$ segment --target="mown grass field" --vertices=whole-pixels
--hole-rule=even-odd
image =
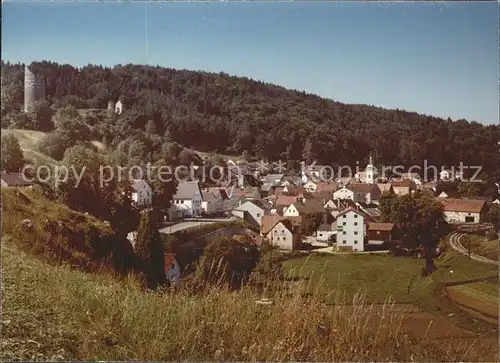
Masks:
[[[479,255],[494,260],[498,260],[499,256],[499,239],[489,240],[485,236],[475,235],[469,235],[471,242],[471,252]],[[467,244],[463,238],[461,241],[465,248],[468,248]]]
[[[449,249],[435,260],[436,269],[431,276],[422,277],[420,273],[425,260],[403,257],[393,257],[385,255],[337,255],[315,254],[287,261],[285,265],[290,276],[300,279],[298,283],[305,292],[323,296],[324,301],[331,304],[349,303],[358,292],[364,293],[365,301],[371,303],[384,303],[388,298],[392,299],[398,304],[411,304],[419,307],[433,315],[445,317],[459,326],[478,332],[498,332],[498,326],[491,318],[492,312],[498,312],[498,294],[499,284],[497,267],[472,260]],[[461,298],[481,313],[468,314],[459,309],[455,297],[461,297],[465,293],[466,298]],[[461,294],[452,294],[455,289],[461,290]]]
[[[47,165],[54,165],[58,163],[57,161],[49,156],[42,153],[38,150],[38,142],[47,134],[44,132],[31,130],[17,129],[1,129],[1,135],[8,134],[13,134],[19,141],[22,150],[26,159],[35,163]],[[105,150],[105,146],[99,141],[95,140],[90,142],[92,145],[101,150]]]
[[[384,255],[371,255],[367,254],[357,255],[338,255],[312,254],[306,257],[286,261],[285,265],[292,276],[307,278],[306,287],[309,292],[319,289],[327,296],[328,301],[333,302],[340,297],[344,301],[350,301],[354,295],[360,291],[365,294],[366,302],[375,303],[382,303],[389,297],[400,303],[409,303],[414,301],[414,295],[408,293],[408,288],[411,292],[422,284],[423,280],[420,276],[420,269],[423,263],[415,259],[405,258],[396,258]],[[337,295],[341,290],[345,296]]]
[[[37,143],[42,139],[45,134],[44,132],[39,131],[16,129],[1,129],[1,135],[12,134],[18,139],[22,150],[24,154],[25,159],[29,160],[35,163],[46,165],[53,165],[57,164],[57,161],[50,157],[38,151]]]
[[[319,295],[306,300],[298,293],[270,296],[274,305],[259,305],[254,302],[259,297],[249,289],[235,292],[213,289],[202,295],[195,296],[186,292],[161,294],[142,292],[132,276],[120,281],[104,274],[88,274],[61,266],[51,266],[19,250],[8,241],[2,240],[3,276],[2,348],[0,354],[1,360],[152,360],[233,361],[493,361],[498,358],[493,339],[480,337],[454,328],[447,339],[436,339],[451,329],[439,324],[438,331],[431,329],[432,321],[419,319],[415,313],[410,313],[406,324],[401,324],[405,313],[395,305],[387,304],[377,309],[360,301],[350,307],[328,306],[322,303]],[[413,336],[410,329],[422,323],[426,328],[423,335]]]

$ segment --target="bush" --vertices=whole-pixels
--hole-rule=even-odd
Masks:
[[[58,134],[49,133],[44,136],[38,143],[38,150],[44,154],[56,160],[62,160],[64,153],[68,146],[62,137]]]
[[[498,233],[494,230],[487,230],[485,234],[486,238],[491,241],[497,239],[498,239]]]

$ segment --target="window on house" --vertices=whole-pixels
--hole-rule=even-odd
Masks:
[[[356,214],[355,213],[354,218],[358,218],[358,215]]]
[[[181,200],[181,204],[184,204],[184,200]]]
[[[356,231],[355,230],[354,235],[358,235],[358,232]]]
[[[354,226],[357,226],[358,224],[358,222],[354,222]]]
[[[346,235],[346,231],[343,231],[343,235]]]
[[[282,233],[284,233],[284,230],[282,230]]]
[[[256,216],[259,217],[260,217],[260,213],[257,213]]]
[[[343,218],[346,218],[346,215],[343,215]]]
[[[346,240],[343,240],[343,244],[346,244]]]
[[[343,222],[344,227],[346,224],[346,222]]]
[[[358,241],[356,240],[355,239],[354,244],[358,244]]]

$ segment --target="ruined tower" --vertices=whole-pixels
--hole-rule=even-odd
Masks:
[[[24,83],[24,111],[28,112],[29,108],[37,101],[45,99],[45,82],[43,78],[34,74],[29,68],[28,66],[25,66]]]

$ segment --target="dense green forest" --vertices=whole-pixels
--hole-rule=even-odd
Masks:
[[[461,160],[466,165],[481,165],[491,178],[499,178],[500,153],[497,143],[500,139],[500,126],[460,120],[455,121],[398,110],[391,110],[365,105],[349,105],[246,78],[218,74],[140,65],[118,65],[113,68],[91,65],[78,69],[69,65],[43,61],[32,63],[32,70],[46,79],[47,102],[53,109],[68,104],[78,109],[105,109],[109,100],[123,99],[124,111],[120,116],[99,117],[94,114],[87,116],[87,123],[93,126],[93,132],[115,146],[128,137],[149,133],[158,134],[157,143],[174,142],[201,151],[246,155],[273,160],[315,160],[319,163],[350,165],[354,166],[357,160],[362,166],[372,151],[378,165],[422,165],[425,158],[429,165],[446,166],[458,165]],[[23,102],[23,65],[2,62],[2,127],[8,126],[10,116],[20,110]]]

